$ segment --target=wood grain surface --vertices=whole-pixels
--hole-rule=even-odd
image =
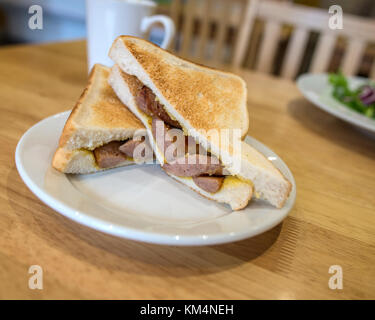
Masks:
[[[29,127],[45,117],[72,108],[85,85],[87,74],[84,41],[34,46],[15,46],[0,49],[0,279],[0,298],[45,299],[109,298],[120,299],[212,299],[293,299],[298,298],[346,299],[375,298],[375,141],[349,125],[314,107],[301,96],[293,82],[242,70],[238,71],[248,83],[248,103],[251,121],[249,134],[260,140],[282,157],[294,174],[297,185],[297,201],[289,216],[277,227],[257,237],[230,244],[204,247],[171,247],[154,245],[125,240],[101,233],[73,222],[50,209],[34,196],[22,181],[15,168],[14,155],[17,142]],[[29,267],[35,264],[42,266],[44,273],[44,290],[28,289]],[[330,265],[340,265],[343,270],[343,290],[331,290],[328,285]]]

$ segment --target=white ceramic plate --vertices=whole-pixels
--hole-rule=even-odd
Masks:
[[[375,136],[375,120],[367,117],[349,108],[335,99],[332,95],[333,88],[328,82],[328,74],[303,74],[297,78],[297,86],[305,97],[311,102],[320,108],[343,120],[348,122],[361,129],[372,136]],[[348,77],[349,86],[352,88],[356,88],[362,84],[368,82],[369,79],[357,77]]]
[[[16,165],[22,179],[35,195],[56,211],[77,222],[101,231],[124,238],[161,244],[180,245],[204,245],[230,242],[254,236],[272,228],[281,222],[291,209],[295,201],[296,189],[294,178],[285,163],[273,152],[253,138],[247,137],[246,141],[267,156],[283,173],[293,185],[291,195],[282,209],[277,209],[262,201],[252,201],[244,210],[233,212],[227,206],[205,199],[169,177],[156,164],[142,165],[133,165],[88,175],[65,175],[51,168],[51,160],[57,145],[59,137],[69,112],[65,112],[43,120],[32,127],[25,133],[19,142],[16,151]]]

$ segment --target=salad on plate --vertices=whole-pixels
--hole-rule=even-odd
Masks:
[[[375,119],[375,82],[369,80],[368,82],[354,89],[349,86],[347,78],[340,72],[336,73],[331,73],[328,78],[329,82],[333,86],[332,96],[337,100],[346,106],[370,118]]]

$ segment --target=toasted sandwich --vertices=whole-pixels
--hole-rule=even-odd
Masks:
[[[141,136],[146,136],[145,127],[123,104],[117,97],[108,83],[108,77],[110,73],[110,68],[97,64],[93,68],[89,77],[88,83],[66,122],[61,135],[58,148],[54,155],[52,163],[54,168],[64,173],[82,174],[91,173],[125,165],[134,164],[134,149],[141,144],[147,147]]]
[[[291,184],[271,162],[249,145],[242,141],[248,130],[249,123],[247,105],[247,90],[245,82],[236,75],[201,66],[177,57],[145,40],[128,36],[120,36],[114,41],[109,54],[115,64],[109,77],[109,83],[119,98],[142,122],[146,128],[154,152],[164,171],[169,175],[207,198],[229,204],[233,210],[239,210],[247,205],[253,194],[279,208],[283,206],[291,190]],[[186,137],[185,142],[193,140],[197,147],[184,149],[185,154],[177,156],[173,153],[166,154],[169,138],[165,140],[170,130],[180,130]],[[212,131],[230,131],[230,143],[224,143]],[[162,144],[158,138],[158,132],[163,134]]]

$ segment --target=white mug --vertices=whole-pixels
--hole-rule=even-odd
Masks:
[[[111,67],[114,64],[108,56],[109,50],[115,38],[121,35],[127,35],[143,37],[153,24],[160,23],[164,26],[164,38],[161,45],[162,48],[167,49],[173,39],[175,31],[175,27],[171,18],[163,15],[153,15],[157,4],[149,0],[86,0],[87,47],[88,55],[88,66],[89,72],[95,63],[100,63]]]

